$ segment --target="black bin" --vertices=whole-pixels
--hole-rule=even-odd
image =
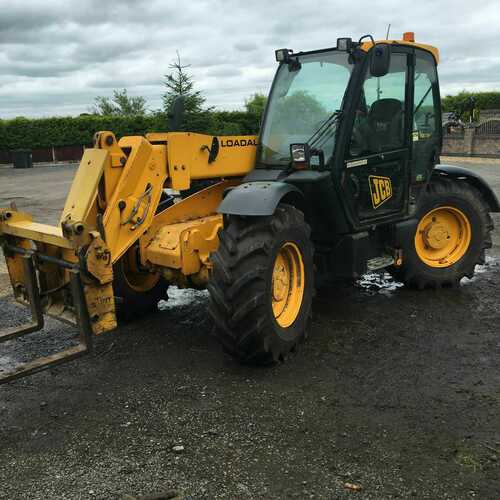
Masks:
[[[33,168],[32,157],[32,150],[17,150],[12,152],[12,159],[14,168]]]

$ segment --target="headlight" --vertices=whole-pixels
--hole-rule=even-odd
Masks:
[[[290,49],[285,48],[283,49],[279,49],[275,51],[276,61],[279,62],[288,62],[290,55],[294,52]]]
[[[338,38],[337,41],[337,50],[340,51],[347,52],[351,50],[352,46],[352,39],[350,38]]]
[[[305,169],[309,168],[310,155],[309,152],[309,145],[306,143],[296,143],[290,145],[290,153],[294,169]]]

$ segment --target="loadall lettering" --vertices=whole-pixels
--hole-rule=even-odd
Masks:
[[[373,176],[369,176],[369,181],[370,189],[372,200],[372,204],[375,209],[388,200],[392,197],[392,184],[390,178],[386,177]]]
[[[221,139],[221,147],[232,147],[241,146],[239,147],[248,146],[257,146],[257,141],[254,139]]]

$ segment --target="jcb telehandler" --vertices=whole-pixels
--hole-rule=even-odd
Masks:
[[[88,352],[92,336],[114,329],[121,318],[155,309],[170,284],[185,287],[207,287],[210,294],[209,311],[225,350],[244,362],[267,364],[282,360],[306,334],[315,287],[328,280],[355,278],[370,270],[386,268],[407,285],[423,289],[457,285],[464,276],[471,277],[491,243],[492,222],[489,213],[500,211],[496,195],[478,175],[465,169],[439,164],[442,139],[440,97],[437,72],[439,56],[437,48],[415,42],[412,33],[406,33],[402,40],[339,39],[335,48],[296,53],[286,48],[275,52],[279,66],[270,92],[259,137],[214,137],[186,132],[152,133],[142,137],[122,137],[118,142],[110,131],[96,134],[94,148],[85,150],[57,228],[33,222],[29,215],[10,208],[0,210],[0,235],[15,298],[31,307],[33,323],[1,334],[2,342],[43,328],[44,313],[80,326],[80,344],[62,352],[31,362],[2,377],[3,382],[33,373]],[[212,184],[174,203],[165,195],[164,188],[185,192],[208,178]]]

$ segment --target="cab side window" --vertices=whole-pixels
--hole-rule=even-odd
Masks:
[[[407,55],[394,53],[391,57],[390,71],[384,77],[373,77],[368,67],[364,83],[361,97],[356,114],[350,145],[350,157],[356,157],[369,155],[401,148],[404,144],[405,112],[407,72]]]
[[[440,132],[439,95],[436,66],[432,55],[422,51],[416,53],[415,64],[412,140],[415,160],[413,178],[414,182],[425,181],[428,175],[430,166],[440,147]]]
[[[436,130],[436,108],[435,110],[433,87],[437,84],[435,66],[431,60],[432,56],[425,54],[417,54],[416,61],[414,87],[414,132],[419,132],[419,136],[425,137],[429,134],[434,134]]]

